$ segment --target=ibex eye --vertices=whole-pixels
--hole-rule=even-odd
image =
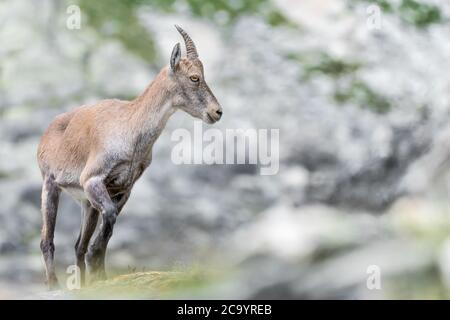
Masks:
[[[194,82],[198,82],[199,81],[199,77],[197,76],[192,76],[191,75],[190,80]]]

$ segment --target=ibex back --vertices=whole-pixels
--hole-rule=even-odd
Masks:
[[[78,239],[75,246],[76,262],[81,272],[81,283],[84,284],[86,263],[92,280],[105,278],[105,253],[116,219],[129,197],[134,184],[151,162],[153,145],[165,126],[169,118],[176,110],[180,109],[210,124],[220,120],[223,111],[205,81],[203,67],[194,44],[190,37],[180,27],[175,26],[183,37],[186,47],[187,57],[182,59],[179,42],[173,49],[169,66],[163,68],[154,80],[143,93],[133,101],[105,100],[93,105],[85,105],[56,117],[43,135],[38,150],[38,162],[43,177],[42,200],[42,211],[43,223],[41,239],[41,249],[45,263],[47,283],[50,289],[59,287],[54,266],[54,232],[60,192],[65,191],[72,195],[82,206],[82,223]],[[90,240],[95,231],[100,214],[102,219],[98,232],[90,245]]]

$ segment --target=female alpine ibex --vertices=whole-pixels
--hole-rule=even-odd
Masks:
[[[211,124],[219,120],[222,115],[221,107],[205,81],[202,63],[199,59],[195,45],[187,33],[178,26],[175,26],[184,39],[187,53],[187,58],[181,58],[180,43],[176,44],[172,52],[169,66],[163,68],[154,80],[141,95],[132,101],[105,100],[93,105],[85,105],[56,117],[42,137],[37,154],[39,166],[43,177],[42,198],[42,210],[43,224],[40,245],[45,263],[47,283],[50,289],[59,287],[54,266],[54,234],[60,191],[65,191],[78,201],[82,208],[82,225],[75,247],[77,265],[81,272],[81,284],[85,282],[86,261],[92,280],[105,278],[105,253],[116,219],[129,197],[134,184],[151,162],[153,145],[163,130],[169,118],[176,110],[181,109],[193,116]],[[89,247],[89,242],[96,228],[99,214],[102,218],[98,233]]]

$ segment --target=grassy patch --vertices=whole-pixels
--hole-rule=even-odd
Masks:
[[[97,282],[76,292],[76,297],[84,299],[113,298],[136,299],[154,299],[175,298],[187,293],[191,296],[195,294],[208,286],[217,276],[210,273],[194,269],[186,271],[159,271],[137,272],[114,277],[108,280]]]

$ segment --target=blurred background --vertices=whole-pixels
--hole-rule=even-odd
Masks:
[[[174,165],[170,158],[172,148],[171,133],[181,127],[193,131],[193,119],[182,111],[174,115],[154,148],[153,163],[138,182],[118,221],[106,256],[109,275],[130,274],[108,284],[125,296],[137,288],[137,297],[238,298],[342,298],[346,299],[411,298],[450,298],[450,204],[449,200],[450,128],[450,3],[443,0],[234,0],[143,0],[121,1],[0,0],[0,298],[51,297],[74,298],[78,294],[68,293],[52,296],[45,293],[44,270],[39,251],[41,178],[35,158],[39,138],[54,116],[74,107],[106,98],[132,99],[139,95],[168,61],[174,44],[183,40],[172,25],[180,24],[193,38],[205,67],[206,79],[223,107],[224,116],[216,128],[274,128],[280,130],[280,170],[275,176],[261,176],[257,165]],[[66,267],[74,263],[74,245],[80,224],[80,208],[66,195],[60,203],[55,240],[57,269],[64,284]],[[81,21],[79,30],[67,27],[71,4],[80,7]],[[103,297],[101,292],[95,291],[90,296]]]

